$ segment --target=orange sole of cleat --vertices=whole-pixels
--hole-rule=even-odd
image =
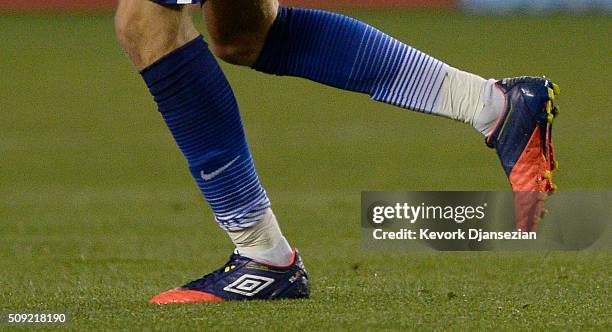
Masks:
[[[552,173],[547,168],[548,162],[542,152],[541,132],[539,126],[534,132],[522,155],[517,162],[509,178],[515,195],[515,215],[516,229],[523,231],[537,231],[539,220],[543,217],[545,209],[545,200],[547,196],[548,186],[552,178]]]
[[[543,219],[547,212],[545,205],[546,199],[548,194],[545,192],[515,192],[514,195],[516,229],[525,232],[534,232],[538,230],[539,223]]]
[[[537,126],[523,152],[515,165],[509,177],[510,182],[514,192],[546,191],[547,183],[548,179],[544,178],[547,174],[547,160],[542,152],[541,131]],[[549,172],[549,177],[552,178],[552,173]]]
[[[173,289],[168,291],[161,293],[155,296],[149,300],[149,303],[154,304],[162,305],[169,304],[177,304],[200,303],[218,303],[224,301],[223,299],[217,296],[208,293],[191,290]]]

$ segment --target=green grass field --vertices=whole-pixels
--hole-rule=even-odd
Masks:
[[[362,252],[360,248],[359,197],[362,190],[507,190],[507,184],[494,152],[485,148],[481,137],[468,126],[367,101],[368,97],[339,91],[294,78],[276,78],[245,69],[224,66],[237,95],[258,169],[288,238],[302,251],[313,286],[311,300],[155,307],[146,303],[151,295],[200,276],[224,263],[232,248],[226,235],[216,226],[143,83],[115,42],[111,15],[89,16],[0,16],[0,312],[67,312],[70,318],[67,329],[226,330],[361,330],[365,329],[450,330],[610,330],[612,257],[609,252],[485,253]],[[562,169],[556,178],[561,190],[608,190],[612,187],[611,164],[610,66],[612,19],[602,16],[501,17],[493,18],[410,12],[359,11],[350,13],[457,67],[489,77],[547,74],[563,87],[559,102],[561,113],[556,129],[556,146]]]

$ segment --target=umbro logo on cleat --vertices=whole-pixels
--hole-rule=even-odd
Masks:
[[[258,293],[267,287],[275,281],[273,278],[271,278],[260,276],[248,274],[244,274],[234,282],[223,288],[224,291],[231,292],[239,294],[246,296],[252,296]]]

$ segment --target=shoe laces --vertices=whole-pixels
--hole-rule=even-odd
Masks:
[[[198,279],[191,281],[183,286],[183,288],[193,289],[194,288],[200,288],[204,286],[210,282],[214,282],[222,278],[224,274],[233,270],[237,267],[238,263],[237,262],[240,256],[236,253],[233,253],[230,257],[228,261],[221,267],[213,272],[209,273]]]

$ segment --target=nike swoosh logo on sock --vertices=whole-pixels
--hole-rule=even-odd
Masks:
[[[200,174],[203,180],[207,181],[211,180],[227,169],[233,164],[240,158],[240,155],[239,155],[223,166],[212,172],[207,174],[202,170]]]

